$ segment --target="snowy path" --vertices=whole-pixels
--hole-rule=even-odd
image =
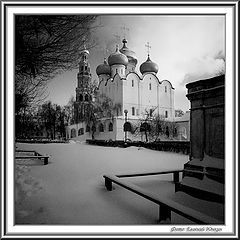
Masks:
[[[17,144],[19,149],[30,150],[35,150],[42,154],[46,154],[51,156],[48,165],[38,165],[28,166],[26,171],[21,175],[24,181],[24,174],[29,174],[32,178],[28,182],[27,191],[31,191],[31,182],[41,187],[35,189],[26,195],[25,192],[18,195],[22,205],[18,205],[16,223],[49,224],[77,224],[81,225],[86,224],[94,225],[101,224],[151,224],[156,223],[158,216],[158,206],[149,201],[138,196],[120,187],[114,185],[115,191],[109,192],[105,189],[103,175],[106,174],[117,174],[137,172],[143,172],[176,169],[182,169],[184,163],[188,162],[188,156],[176,153],[162,152],[142,148],[130,147],[125,149],[121,148],[117,148],[94,146],[83,144]],[[147,189],[160,194],[171,194],[174,190],[174,186],[170,181],[172,176],[168,175],[163,176],[141,177],[128,179],[136,184]]]

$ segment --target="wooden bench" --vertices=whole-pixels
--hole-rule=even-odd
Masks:
[[[173,173],[173,179],[175,183],[179,181],[179,173],[183,171],[181,170],[177,171],[168,171],[162,172],[148,173],[130,174],[114,176],[115,175],[105,175],[103,176],[105,180],[105,185],[108,191],[112,191],[112,182],[130,191],[139,195],[144,198],[149,200],[159,205],[159,222],[164,221],[171,221],[171,212],[178,214],[194,222],[200,224],[221,224],[223,223],[219,220],[209,216],[203,213],[183,205],[168,198],[154,194],[129,182],[123,180],[120,178],[127,177],[146,176],[153,175]]]
[[[16,152],[20,152],[25,153],[23,152],[29,153],[33,153],[33,155],[30,155],[26,156],[28,155],[22,156],[15,156],[15,159],[39,159],[44,161],[44,165],[47,165],[48,163],[49,156],[45,156],[40,154],[37,152],[33,150],[16,150]]]

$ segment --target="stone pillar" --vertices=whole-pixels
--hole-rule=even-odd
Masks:
[[[225,75],[220,76],[216,77],[210,79],[193,82],[186,85],[188,91],[187,98],[191,101],[190,124],[190,134],[191,148],[190,159],[196,159],[203,160],[205,155],[215,158],[224,160],[224,138],[225,140],[224,131],[224,125],[225,121],[224,116],[224,104],[224,94],[225,86],[224,88]]]
[[[225,75],[209,79],[193,82],[186,85],[188,91],[187,98],[191,101],[190,122],[190,161],[184,165],[183,178],[181,182],[176,184],[176,191],[183,191],[197,198],[215,202],[224,203],[225,199],[225,175],[224,152],[225,146],[224,125],[225,121],[224,112],[224,108],[225,104],[224,99],[224,88]],[[221,212],[222,216],[224,216],[224,212],[222,207]]]

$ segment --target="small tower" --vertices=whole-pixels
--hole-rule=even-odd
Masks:
[[[114,74],[119,74],[121,78],[124,78],[126,75],[125,71],[126,67],[128,64],[128,59],[126,55],[122,54],[119,50],[119,48],[117,44],[116,47],[116,51],[109,56],[108,59],[108,63],[111,68],[111,77],[113,77],[116,75]]]
[[[150,50],[151,46],[149,45],[149,41],[146,46],[148,50],[147,53],[148,51],[148,57],[146,61],[140,65],[140,71],[142,74],[143,76],[146,73],[152,73],[156,75],[159,69],[157,64],[151,61],[150,56]]]
[[[76,98],[76,102],[89,101],[90,99],[88,88],[91,81],[90,65],[88,61],[89,53],[89,51],[85,49],[80,53],[79,71],[77,75],[77,79]]]
[[[122,41],[123,45],[121,49],[120,48],[120,52],[126,55],[128,59],[128,64],[126,68],[126,74],[130,72],[135,72],[135,70],[138,60],[137,62],[137,58],[135,52],[129,49],[126,44],[127,44],[127,40],[124,38]]]
[[[93,97],[92,95],[93,93],[90,88],[91,78],[90,65],[88,61],[89,56],[89,52],[84,45],[84,49],[80,53],[79,70],[77,74],[77,79],[76,96],[76,100],[74,104],[74,119],[75,123],[77,123],[82,120],[82,106],[86,103],[90,101],[92,101]]]

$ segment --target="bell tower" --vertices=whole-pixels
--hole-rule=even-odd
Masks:
[[[89,84],[91,81],[90,65],[88,61],[89,53],[89,51],[85,49],[80,53],[79,71],[77,75],[77,79],[76,98],[76,102],[90,101],[90,96],[88,96],[88,90]]]
[[[83,120],[82,110],[82,106],[86,103],[90,101],[92,101],[92,92],[90,88],[91,78],[90,65],[88,61],[89,59],[89,52],[86,48],[84,43],[84,50],[81,51],[80,54],[79,69],[77,75],[76,99],[76,100],[74,104],[74,119],[75,123],[77,123]]]

